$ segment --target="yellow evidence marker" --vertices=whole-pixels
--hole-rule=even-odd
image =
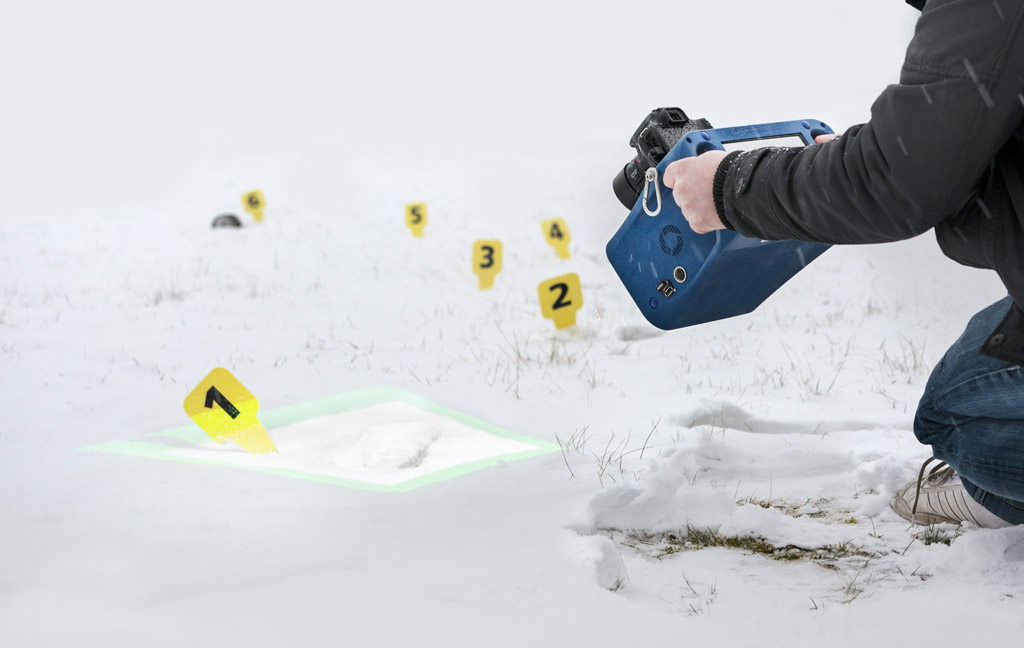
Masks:
[[[560,218],[544,220],[541,225],[548,244],[555,248],[560,258],[565,259],[570,259],[569,247],[570,235],[567,226],[564,220]]]
[[[219,443],[233,441],[252,454],[278,452],[267,432],[256,416],[259,407],[258,400],[225,368],[216,368],[210,372],[184,400],[184,410],[209,436]]]
[[[414,237],[422,237],[424,228],[427,223],[427,206],[423,203],[411,203],[406,205],[405,210],[406,224],[410,229]]]
[[[576,324],[576,312],[583,306],[583,301],[579,278],[576,273],[569,273],[548,280],[541,283],[538,288],[538,294],[543,316],[552,320],[559,330]]]
[[[493,287],[495,278],[502,268],[502,243],[498,240],[478,240],[473,244],[472,265],[473,272],[478,276],[480,289],[485,290]]]
[[[251,214],[256,222],[262,222],[264,219],[263,211],[265,206],[265,200],[261,191],[257,189],[242,195],[242,200],[245,210]]]

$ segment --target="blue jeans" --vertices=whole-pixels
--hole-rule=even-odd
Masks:
[[[1007,297],[976,314],[958,340],[953,344],[933,371],[919,405],[914,424],[915,434],[922,443],[931,445],[934,456],[952,466],[960,476],[966,491],[985,508],[1004,520],[1016,524],[1024,524],[1024,368],[981,355],[978,350],[1006,315],[1012,303],[1011,297]]]

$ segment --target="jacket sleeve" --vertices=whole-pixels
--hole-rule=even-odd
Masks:
[[[974,0],[929,0],[918,22],[904,62],[899,85],[890,86],[873,102],[870,121],[823,145],[792,149],[760,149],[727,155],[720,164],[714,185],[715,203],[724,224],[746,236],[770,240],[799,240],[837,244],[885,242],[910,238],[928,230],[975,199],[974,189],[998,152],[1024,118],[1024,0],[999,0],[991,3]]]

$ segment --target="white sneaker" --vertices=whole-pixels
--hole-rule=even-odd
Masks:
[[[921,468],[918,479],[909,483],[897,493],[892,505],[893,510],[899,515],[915,524],[929,525],[943,523],[959,524],[963,522],[970,522],[982,528],[1004,528],[1012,525],[986,509],[973,499],[964,488],[960,478],[951,466],[941,461],[925,475],[925,470],[931,462],[936,461],[934,457],[925,461]]]

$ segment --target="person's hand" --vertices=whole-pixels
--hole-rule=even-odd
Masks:
[[[663,177],[664,184],[672,190],[672,196],[694,233],[702,234],[725,228],[719,217],[714,203],[713,190],[714,177],[718,167],[727,152],[714,150],[697,156],[677,160],[666,167]],[[822,144],[836,138],[838,134],[824,134],[815,137],[815,143]]]
[[[725,228],[718,216],[713,197],[713,181],[718,166],[726,152],[714,150],[697,156],[678,160],[668,165],[663,175],[663,180],[666,186],[672,189],[672,196],[694,233],[702,234]]]

